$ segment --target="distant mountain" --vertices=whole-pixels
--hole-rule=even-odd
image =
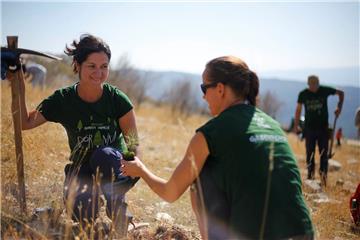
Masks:
[[[268,78],[260,76],[260,95],[264,94],[265,92],[270,91],[282,104],[276,118],[283,126],[288,126],[295,112],[298,94],[301,90],[307,87],[306,82],[306,77],[303,82],[291,80],[287,78],[282,79],[278,78]],[[147,93],[149,97],[157,100],[161,98],[166,91],[168,89],[175,85],[180,81],[189,80],[198,91],[197,99],[203,106],[207,106],[202,98],[202,94],[200,90],[201,79],[200,75],[178,72],[174,72],[170,71],[166,72],[148,71],[140,71],[140,74],[147,74],[147,80],[152,82],[151,83]],[[342,127],[344,136],[347,138],[356,138],[356,129],[354,125],[354,115],[356,110],[360,105],[360,87],[335,85],[327,83],[326,85],[341,88],[345,93],[345,100],[342,112],[337,122],[337,127]],[[329,117],[329,122],[331,126],[333,124],[335,107],[338,101],[337,95],[328,97]],[[302,112],[304,114],[304,108]]]
[[[290,70],[268,71],[257,73],[263,78],[273,78],[290,80],[302,82],[306,82],[308,75],[315,74],[319,76],[321,84],[328,84],[337,85],[339,82],[341,86],[345,86],[360,87],[360,66],[352,66],[354,67],[331,68],[313,68]]]

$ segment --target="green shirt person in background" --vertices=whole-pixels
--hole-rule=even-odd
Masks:
[[[344,92],[340,90],[333,88],[319,85],[319,78],[313,74],[308,77],[308,86],[310,86],[299,93],[295,115],[294,132],[299,132],[299,123],[302,107],[303,104],[305,108],[305,129],[303,129],[305,138],[306,152],[306,157],[308,174],[307,179],[315,179],[315,147],[317,142],[320,156],[320,165],[319,172],[322,185],[326,186],[328,167],[328,145],[329,139],[328,126],[328,111],[327,98],[331,95],[337,94],[339,97],[338,105],[335,111],[336,118],[340,115],[344,98]]]
[[[153,191],[167,201],[172,202],[178,199],[190,186],[192,204],[200,229],[203,239],[288,239],[292,238],[307,239],[313,239],[314,231],[309,213],[302,196],[301,179],[294,155],[279,124],[269,116],[256,108],[256,100],[259,90],[259,81],[257,75],[248,68],[247,64],[240,59],[232,56],[227,56],[214,59],[208,62],[202,76],[203,80],[201,88],[213,118],[197,130],[190,142],[184,157],[168,181],[154,175],[137,156],[133,162],[122,161],[122,171],[125,176],[141,176]]]

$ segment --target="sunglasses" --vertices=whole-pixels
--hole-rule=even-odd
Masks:
[[[217,86],[218,82],[214,82],[212,83],[204,84],[204,83],[200,85],[202,91],[205,96],[206,93],[208,88],[215,87]]]

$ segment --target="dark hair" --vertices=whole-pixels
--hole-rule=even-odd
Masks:
[[[259,81],[258,77],[255,72],[251,71],[248,67],[246,63],[240,59],[236,57],[230,56],[226,56],[222,57],[216,58],[207,63],[206,66],[207,75],[210,82],[220,82],[224,84],[229,85],[237,96],[243,96],[251,105],[256,106],[256,102],[259,91]]]
[[[86,60],[89,55],[95,52],[103,52],[108,56],[109,62],[111,58],[111,52],[109,46],[101,39],[97,37],[90,34],[84,34],[80,36],[80,40],[78,43],[75,39],[70,46],[70,48],[67,44],[64,52],[66,55],[74,57],[73,58],[73,63],[72,61],[73,71],[76,74],[78,70],[76,68],[76,63],[81,64]]]
[[[316,75],[309,75],[308,78],[308,82],[313,80],[317,82],[318,84],[319,82],[319,77]]]

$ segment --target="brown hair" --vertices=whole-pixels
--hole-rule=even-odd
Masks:
[[[109,62],[111,57],[111,52],[109,46],[101,39],[97,37],[90,34],[84,34],[80,36],[80,40],[78,43],[75,39],[70,46],[70,47],[66,45],[64,52],[66,55],[74,57],[73,58],[73,63],[72,61],[73,71],[75,73],[79,72],[76,68],[76,63],[80,64],[80,65],[86,60],[89,55],[95,52],[103,52],[108,56]]]
[[[308,83],[311,82],[316,81],[314,82],[319,83],[319,77],[316,75],[309,75],[308,78]]]
[[[256,102],[257,96],[259,92],[259,80],[255,72],[251,71],[245,62],[240,59],[236,57],[230,56],[225,56],[223,57],[215,58],[207,63],[206,66],[207,75],[210,82],[220,82],[229,86],[230,86],[236,95],[244,97],[251,105],[256,106]]]

